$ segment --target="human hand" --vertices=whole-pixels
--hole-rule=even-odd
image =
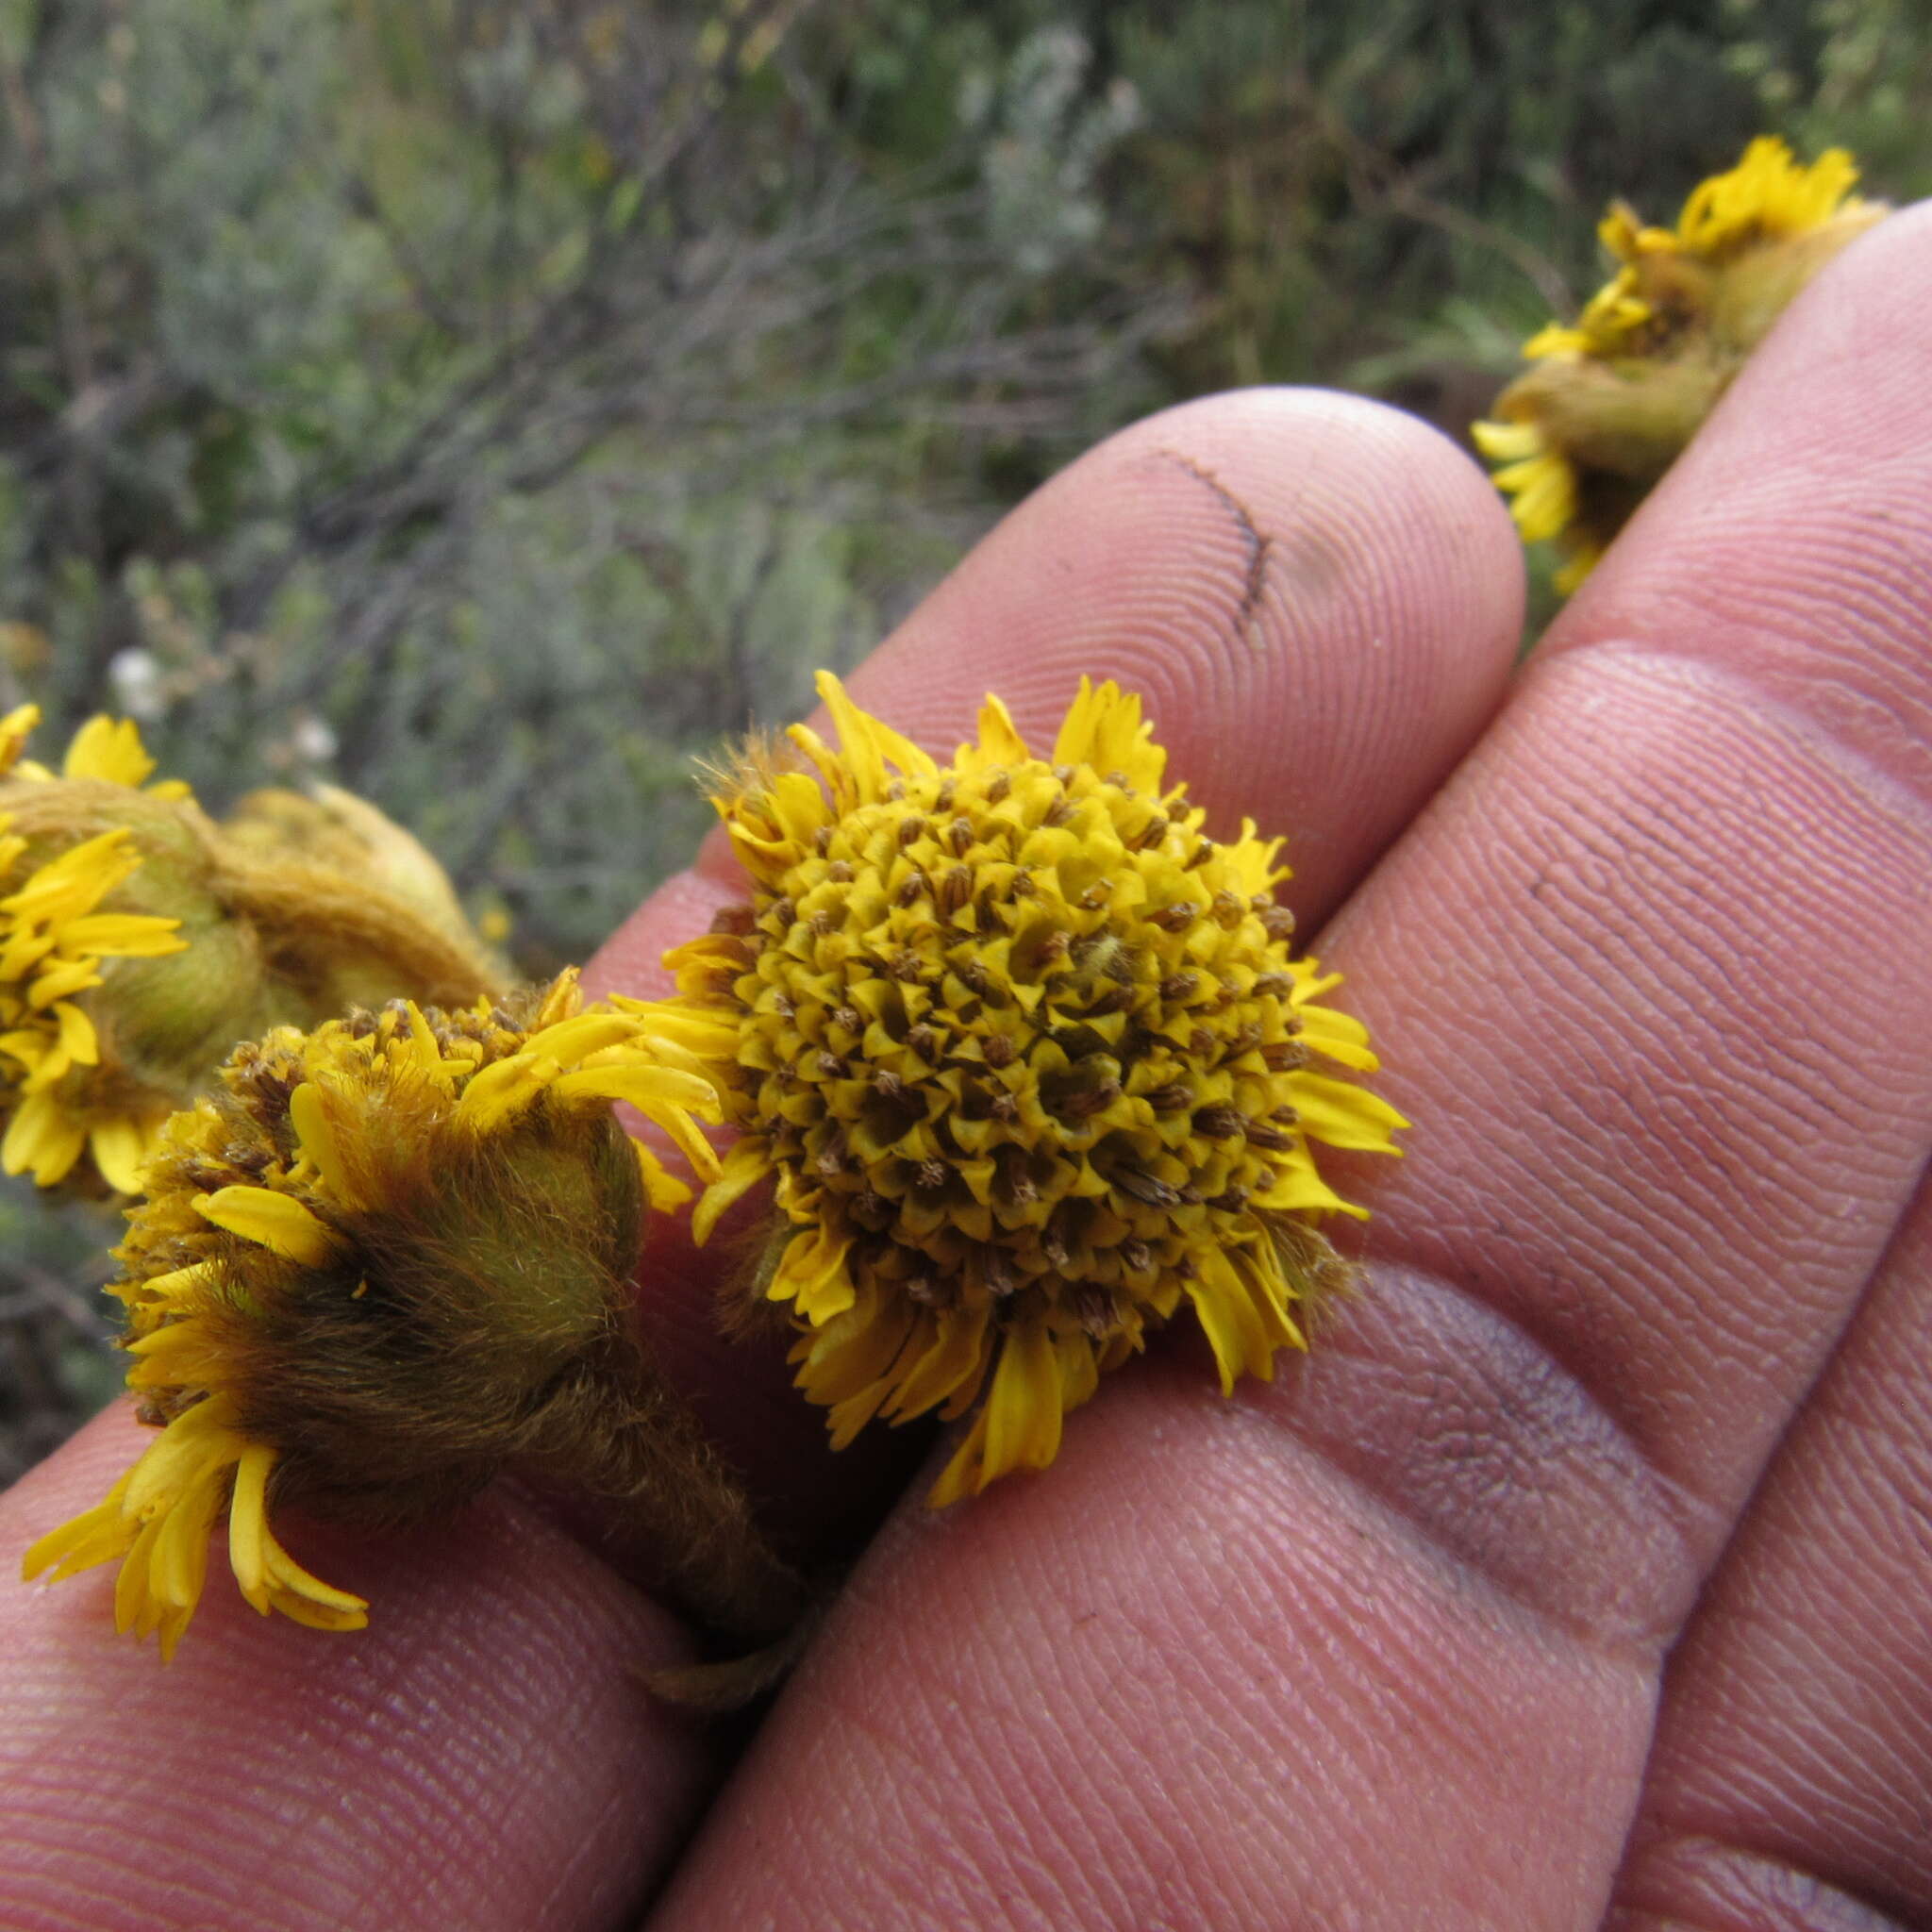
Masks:
[[[630,1923],[654,1894],[658,1931],[775,1926],[1852,1927],[1932,1913],[1932,1221],[1915,1198],[1932,1131],[1927,790],[1932,781],[1932,449],[1921,343],[1932,288],[1932,224],[1919,211],[1890,219],[1813,286],[1509,691],[1522,579],[1507,519],[1474,468],[1407,418],[1333,396],[1243,394],[1172,411],[1108,442],[1017,511],[851,683],[858,702],[943,754],[992,688],[1030,734],[1049,732],[1083,670],[1141,691],[1177,774],[1224,828],[1244,813],[1290,838],[1291,900],[1385,1058],[1375,1087],[1416,1122],[1406,1162],[1362,1162],[1344,1190],[1372,1205],[1365,1287],[1301,1362],[1225,1401],[1183,1324],[1071,1419],[1057,1466],[934,1516],[908,1465],[925,1438],[881,1436],[837,1458],[775,1365],[712,1341],[698,1258],[658,1231],[648,1290],[666,1357],[786,1522],[829,1551],[879,1525],[806,1663],[750,1742],[653,1703],[635,1673],[681,1655],[677,1629],[544,1500],[506,1484],[452,1524],[383,1544],[291,1530],[298,1554],[376,1605],[369,1631],[338,1637],[257,1620],[218,1578],[172,1666],[107,1634],[98,1577],[1,1595],[0,1921],[24,1927],[598,1926]],[[0,1500],[10,1549],[94,1500],[139,1445],[117,1410]],[[656,991],[656,954],[736,893],[715,845],[606,949],[598,986]]]

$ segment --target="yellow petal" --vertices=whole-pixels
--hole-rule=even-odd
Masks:
[[[790,1241],[766,1293],[774,1301],[793,1300],[798,1314],[816,1327],[854,1306],[854,1288],[843,1261],[851,1244],[850,1238],[836,1238],[828,1228],[817,1227],[799,1231]]]
[[[211,1193],[195,1194],[192,1205],[210,1223],[239,1236],[257,1242],[279,1256],[306,1267],[322,1267],[340,1252],[338,1238],[306,1205],[289,1195],[252,1186],[226,1186]]]
[[[138,788],[154,770],[154,761],[142,746],[138,728],[132,719],[116,723],[103,713],[89,720],[76,733],[63,760],[62,773],[66,778],[92,778]]]
[[[1408,1127],[1410,1124],[1386,1102],[1352,1083],[1300,1071],[1292,1076],[1291,1089],[1301,1128],[1310,1138],[1337,1147],[1401,1154],[1389,1138],[1391,1130]]]
[[[772,1172],[769,1143],[761,1137],[746,1136],[735,1143],[724,1158],[717,1178],[708,1186],[691,1216],[692,1241],[701,1246],[708,1241],[724,1210]]]
[[[96,1121],[89,1131],[90,1149],[96,1167],[111,1188],[122,1193],[137,1194],[142,1191],[142,1169],[151,1150],[152,1137],[146,1124],[139,1116],[124,1115]]]
[[[1015,1468],[1043,1469],[1053,1461],[1059,1446],[1062,1418],[1061,1387],[1054,1347],[1042,1323],[1034,1323],[1008,1331],[987,1400],[984,1458],[975,1487],[980,1489]]]
[[[85,1125],[67,1113],[50,1093],[36,1093],[25,1098],[16,1110],[0,1143],[0,1170],[12,1174],[30,1172],[38,1185],[51,1188],[66,1177],[87,1145],[88,1134]]]

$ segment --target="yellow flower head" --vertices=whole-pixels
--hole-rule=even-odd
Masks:
[[[1295,1306],[1346,1272],[1309,1217],[1352,1208],[1317,1173],[1312,1143],[1389,1152],[1399,1115],[1342,1074],[1375,1066],[1361,1025],[1320,1002],[1336,980],[1289,955],[1290,914],[1274,904],[1277,841],[1208,839],[1129,694],[1083,683],[1049,758],[1032,755],[996,697],[948,768],[858,708],[828,674],[818,684],[842,736],[837,752],[802,725],[790,734],[817,774],[755,762],[716,802],[755,891],[741,918],[673,954],[681,997],[637,1009],[706,1059],[741,1137],[694,1214],[700,1240],[730,1201],[773,1174],[780,1220],[754,1292],[791,1309],[799,1387],[827,1408],[835,1447],[874,1417],[975,1416],[931,1499],[941,1505],[1057,1454],[1062,1417],[1185,1302],[1214,1347],[1224,1390],[1303,1341]]]
[[[112,827],[66,846],[14,832],[15,815],[0,809],[0,1113],[8,1124],[0,1144],[0,1167],[50,1186],[63,1180],[87,1155],[110,1186],[131,1191],[141,1159],[167,1114],[167,1104],[104,1064],[100,1033],[89,994],[108,982],[109,960],[161,958],[185,950],[178,919],[132,911],[120,905],[120,890],[142,864],[142,854],[126,825]],[[154,769],[132,723],[96,718],[81,728],[67,754],[59,778],[136,790]],[[0,775],[47,787],[56,775],[20,756],[40,713],[28,705],[0,720]],[[147,794],[164,801],[186,797],[186,787],[171,781]]]
[[[0,720],[0,1169],[40,1183],[134,1192],[168,1114],[198,1094],[238,1039],[402,994],[452,1003],[496,990],[495,967],[464,924],[441,870],[424,850],[365,803],[338,792],[324,806],[292,801],[308,813],[309,853],[296,850],[293,827],[277,846],[245,812],[233,832],[208,820],[181,782],[146,783],[154,767],[133,723],[98,717],[80,727],[58,773],[21,756],[39,713],[29,705]]]
[[[707,1179],[719,1168],[694,1120],[718,1117],[713,1091],[677,1046],[651,1040],[634,1016],[579,1005],[574,972],[542,991],[445,1014],[404,1003],[240,1047],[221,1072],[219,1091],[170,1120],[121,1249],[131,1386],[159,1436],[100,1505],[40,1540],[25,1555],[25,1574],[57,1578],[118,1558],[117,1624],[174,1649],[201,1596],[211,1533],[225,1509],[230,1564],[249,1604],[328,1629],[360,1628],[367,1605],[303,1570],[270,1530],[271,1508],[295,1504],[335,1522],[377,1527],[414,1521],[469,1496],[511,1457],[543,1467],[575,1458],[609,1407],[599,1392],[640,1386],[629,1303],[646,1208],[690,1198],[654,1154],[619,1128],[610,1102],[633,1104],[669,1134]]]
[[[1782,140],[1753,140],[1737,167],[1703,181],[1687,199],[1674,229],[1646,226],[1625,203],[1614,203],[1597,231],[1619,269],[1571,325],[1551,324],[1525,342],[1523,355],[1535,365],[1500,393],[1492,419],[1472,426],[1477,447],[1491,462],[1525,543],[1556,539],[1568,556],[1557,587],[1571,591],[1705,420],[1745,359],[1807,280],[1849,242],[1890,210],[1850,193],[1858,171],[1845,150],[1830,149],[1807,168],[1797,163]]]

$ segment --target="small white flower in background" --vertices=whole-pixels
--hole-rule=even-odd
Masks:
[[[161,717],[166,709],[160,665],[151,651],[132,646],[116,653],[107,668],[119,709],[141,722],[152,722]]]

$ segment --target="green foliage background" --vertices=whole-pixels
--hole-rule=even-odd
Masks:
[[[1932,77],[1925,0],[1640,0],[1525,9],[1506,0],[1366,0],[1346,11],[1296,0],[870,0],[815,8],[795,0],[0,0],[0,702],[34,697],[50,714],[43,748],[97,708],[135,712],[162,761],[217,808],[251,786],[323,776],[372,796],[441,855],[475,908],[506,909],[529,971],[582,956],[692,843],[704,821],[687,761],[725,735],[804,708],[811,667],[858,658],[1008,505],[1086,442],[1156,406],[1233,383],[1293,380],[1367,389],[1459,433],[1510,370],[1519,340],[1597,281],[1593,221],[1614,192],[1658,219],[1759,131],[1855,149],[1874,191],[1902,200],[1932,188],[1932,154],[1915,109]],[[102,1231],[0,1202],[0,1421],[14,1466],[42,1446],[50,1407],[99,1395],[90,1305],[56,1291]]]

